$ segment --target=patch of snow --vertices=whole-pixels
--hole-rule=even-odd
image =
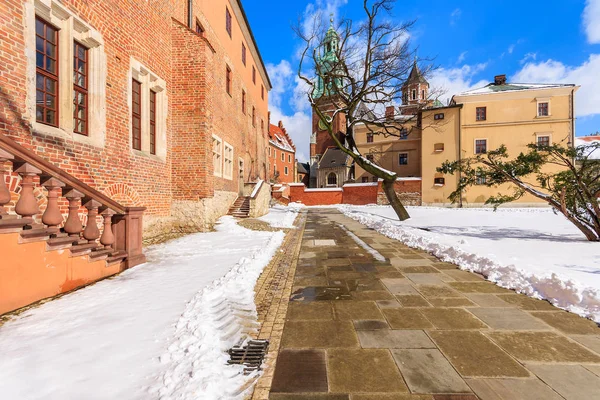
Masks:
[[[290,203],[288,206],[276,205],[270,208],[269,213],[257,219],[269,223],[272,227],[277,228],[286,228],[290,229],[294,228],[294,222],[299,213],[304,206],[298,203]]]
[[[377,261],[383,262],[387,259],[376,250],[370,246],[343,225],[339,224],[337,225],[361,247],[366,251],[372,255]]]
[[[490,209],[459,209],[416,207],[407,207],[412,218],[400,223],[390,206],[353,206],[343,205],[338,207],[344,214],[389,237],[400,241],[412,247],[424,250],[445,261],[457,264],[463,269],[480,273],[500,286],[518,291],[532,297],[547,299],[556,306],[600,322],[600,244],[586,241],[586,239],[564,216],[555,214],[551,209],[515,209],[503,208],[495,212]]]
[[[322,188],[306,189],[305,192],[327,192],[344,191],[342,190],[344,189],[340,188],[335,187],[337,188]]]
[[[347,183],[342,186],[345,187],[365,187],[374,186],[378,186],[378,183],[376,182],[367,182],[365,183]]]
[[[258,193],[264,182],[261,178],[255,185],[255,186],[252,193],[250,197],[253,198],[255,198]]]
[[[148,387],[165,394],[165,398],[192,399],[243,398],[243,393],[235,394],[251,377],[240,374],[240,368],[226,365],[223,350],[243,329],[240,325],[247,322],[250,329],[256,326],[252,302],[255,279],[283,239],[283,233],[249,231],[237,225],[232,217],[223,217],[214,232],[194,234],[146,249],[147,263],[126,271],[116,277],[102,281],[27,311],[0,326],[0,397],[4,399],[36,400],[40,399],[149,399]],[[228,310],[220,321],[221,310]]]

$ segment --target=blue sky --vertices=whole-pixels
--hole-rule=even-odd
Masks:
[[[576,96],[577,122],[577,135],[587,135],[600,130],[600,0],[505,0],[498,2],[471,0],[449,2],[445,0],[431,0],[427,2],[397,0],[392,17],[401,20],[418,20],[410,33],[411,43],[422,57],[433,58],[437,69],[430,79],[430,84],[445,91],[447,96],[470,88],[483,86],[492,80],[494,75],[506,73],[510,81],[533,83],[574,83],[582,86]],[[271,122],[283,121],[297,146],[297,157],[304,162],[308,155],[308,144],[311,131],[310,109],[295,79],[298,60],[296,55],[300,45],[291,27],[301,21],[313,18],[318,11],[327,16],[333,12],[337,18],[363,19],[362,0],[288,0],[284,6],[280,0],[244,0],[243,3],[275,89],[270,93]]]

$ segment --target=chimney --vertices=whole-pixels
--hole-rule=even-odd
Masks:
[[[502,75],[498,75],[494,77],[494,84],[497,86],[506,84],[506,75],[504,74]]]
[[[281,130],[283,128],[283,124],[281,120],[278,122],[278,126]]]
[[[395,115],[395,107],[393,106],[388,106],[386,107],[385,116],[387,120],[391,120],[394,119]]]

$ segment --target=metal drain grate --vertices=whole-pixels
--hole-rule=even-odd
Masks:
[[[235,346],[228,351],[230,357],[229,364],[245,365],[244,372],[247,373],[251,373],[252,371],[259,370],[266,354],[269,344],[269,340],[250,340],[246,346],[240,347]]]

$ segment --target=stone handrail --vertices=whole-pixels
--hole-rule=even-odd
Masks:
[[[145,207],[126,207],[78,179],[2,134],[0,134],[0,230],[21,230],[23,236],[36,237],[47,237],[54,241],[69,243],[75,248],[91,249],[99,254],[102,252],[111,256],[123,258],[124,268],[129,268],[145,261],[142,249],[142,221]],[[19,198],[14,207],[15,215],[9,215],[4,206],[11,202],[11,194],[5,182],[5,174],[4,165],[8,162],[12,162],[12,171],[22,176]],[[42,224],[34,225],[34,217],[41,212],[34,194],[37,175],[39,182],[47,191],[47,206],[41,218]],[[65,221],[57,200],[61,195],[68,200],[68,215]],[[84,228],[78,214],[80,206],[84,206],[87,210],[88,221],[93,221]],[[100,214],[102,218],[103,231],[101,235],[97,225],[97,218]]]

